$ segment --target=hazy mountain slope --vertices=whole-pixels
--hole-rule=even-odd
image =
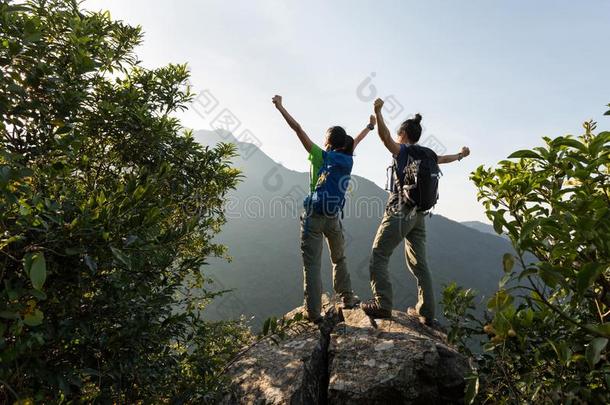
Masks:
[[[308,174],[291,171],[277,164],[259,149],[248,158],[237,158],[234,163],[247,176],[232,195],[227,207],[229,219],[218,238],[219,242],[226,244],[233,259],[230,263],[213,259],[205,272],[216,282],[214,289],[234,289],[234,291],[215,300],[205,312],[210,319],[236,317],[242,314],[255,317],[254,324],[269,316],[284,313],[302,303],[302,268],[299,237],[300,231],[299,219],[301,203],[307,187]],[[427,221],[428,257],[439,300],[442,285],[454,281],[487,294],[496,286],[501,274],[501,259],[503,254],[513,250],[501,237],[485,234],[439,215],[434,215]],[[354,184],[345,212],[344,226],[346,235],[348,262],[354,289],[363,298],[370,298],[368,263],[371,246],[384,209],[387,193],[372,182],[354,175]],[[416,295],[415,281],[406,268],[403,248],[397,248],[390,262],[390,269],[394,286],[395,306],[401,308],[414,304]],[[325,290],[332,290],[330,262],[325,248],[322,271]],[[219,139],[218,134],[200,130],[196,136],[203,144],[215,144]],[[294,159],[306,159],[306,153],[298,148],[294,154]],[[237,143],[243,153],[249,145]],[[384,171],[386,162],[382,162],[379,169]],[[355,164],[363,164],[357,157]]]
[[[503,238],[504,239],[509,240],[509,238],[506,234],[498,235],[495,231],[492,225],[478,221],[462,221],[461,224],[481,232],[487,234]]]

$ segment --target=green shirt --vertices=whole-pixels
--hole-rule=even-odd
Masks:
[[[310,170],[310,192],[314,192],[318,179],[318,174],[322,166],[324,161],[323,154],[323,150],[317,145],[313,144],[309,154],[308,159],[311,163]]]

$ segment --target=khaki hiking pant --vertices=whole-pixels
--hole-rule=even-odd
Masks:
[[[401,241],[405,240],[405,256],[409,269],[417,279],[418,301],[416,308],[421,315],[429,319],[434,319],[435,313],[435,301],[430,272],[427,265],[426,254],[426,246],[425,213],[416,211],[412,208],[406,207],[402,211],[394,212],[386,212],[377,231],[372,250],[372,255],[370,261],[370,278],[373,295],[382,308],[391,310],[393,297],[392,287],[388,270],[388,264],[391,254]]]
[[[322,281],[321,274],[321,260],[324,236],[326,238],[331,258],[333,273],[333,288],[335,292],[343,297],[348,297],[353,294],[345,254],[345,243],[342,224],[338,216],[331,217],[313,213],[311,214],[303,213],[301,220],[301,248],[303,260],[304,286],[305,307],[310,318],[314,319],[320,316],[321,310]]]

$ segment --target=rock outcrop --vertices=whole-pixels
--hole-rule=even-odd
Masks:
[[[462,402],[465,382],[464,377],[469,371],[468,360],[447,344],[445,335],[439,331],[420,324],[417,319],[399,311],[393,311],[392,320],[374,320],[365,315],[360,309],[342,310],[328,300],[325,305],[326,316],[320,325],[309,324],[288,332],[288,336],[277,343],[269,339],[263,340],[253,346],[228,368],[227,373],[231,380],[232,388],[225,398],[225,404],[417,404],[445,404]],[[289,318],[302,309],[298,308],[285,316]]]

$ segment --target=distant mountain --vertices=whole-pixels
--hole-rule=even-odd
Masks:
[[[232,262],[212,258],[204,273],[214,281],[213,290],[234,290],[214,300],[205,311],[208,319],[227,319],[241,316],[254,317],[253,326],[270,316],[282,314],[301,304],[303,299],[299,216],[308,185],[308,174],[292,171],[275,162],[252,144],[238,142],[227,133],[218,134],[210,131],[197,131],[195,137],[206,146],[216,144],[219,140],[236,143],[241,156],[235,159],[234,165],[243,171],[245,178],[231,195],[226,207],[228,220],[216,240],[228,246]],[[438,301],[441,295],[442,286],[453,281],[487,295],[492,292],[501,276],[502,254],[513,251],[510,243],[499,237],[485,234],[439,215],[434,215],[427,220],[428,256]],[[387,201],[387,192],[365,178],[353,175],[353,183],[345,209],[344,225],[348,263],[354,289],[361,298],[370,298],[368,264],[372,243]],[[390,271],[394,289],[395,308],[402,309],[417,302],[415,280],[407,269],[402,248],[397,248],[390,262]],[[325,247],[322,270],[325,291],[332,291],[330,261]],[[294,159],[306,160],[306,153],[299,148],[294,151]],[[385,170],[384,164],[380,164],[380,170]]]
[[[505,235],[498,235],[494,229],[492,225],[478,221],[464,221],[460,223],[462,224],[473,229],[475,229],[483,233],[489,234],[507,239],[509,238]]]

